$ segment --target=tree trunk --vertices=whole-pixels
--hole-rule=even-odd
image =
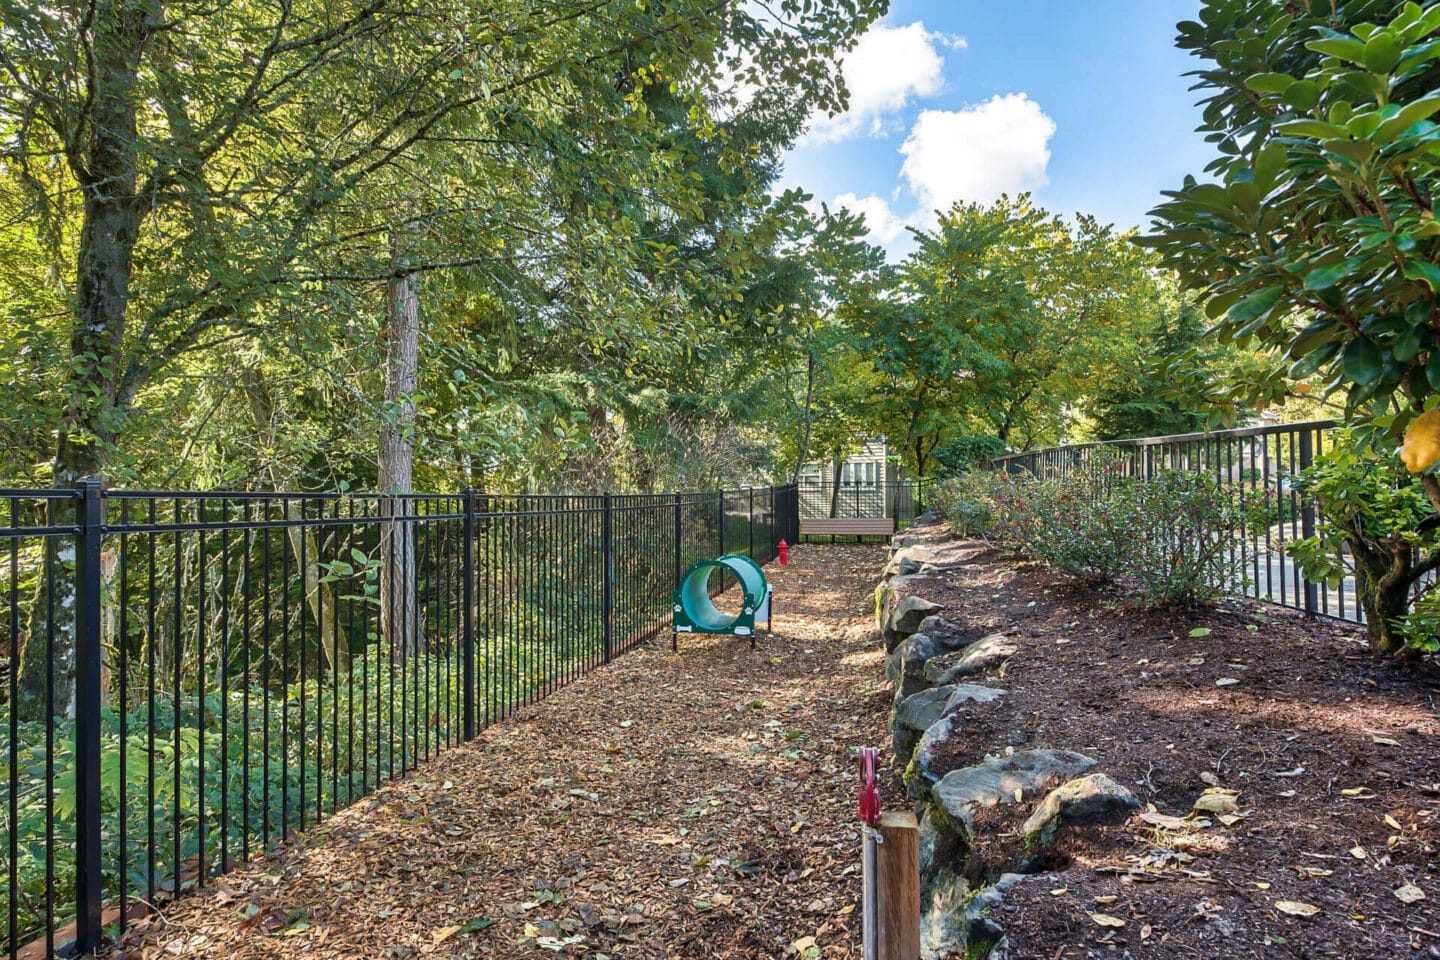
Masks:
[[[413,459],[415,412],[414,396],[418,385],[418,298],[413,274],[406,274],[391,280],[387,309],[387,325],[381,336],[385,345],[385,398],[379,442],[378,466],[381,516],[406,517],[411,514],[411,502],[400,495],[413,493]],[[380,613],[382,630],[391,647],[392,656],[403,659],[419,652],[416,563],[413,524],[405,519],[384,523],[381,536]],[[409,226],[392,236],[392,253],[397,264],[407,263],[413,227]]]
[[[832,486],[831,501],[829,513],[830,518],[837,518],[840,492],[840,484],[842,473],[842,457],[837,453],[832,456]]]
[[[806,388],[799,440],[797,446],[797,460],[793,480],[798,485],[803,466],[806,462],[812,427],[812,407],[814,376],[816,363],[814,350],[808,351]]]
[[[116,399],[134,250],[140,217],[136,199],[136,113],[132,97],[144,44],[144,11],[139,5],[99,5],[93,22],[91,113],[81,164],[82,223],[78,242],[70,349],[71,361],[63,426],[59,434],[52,486],[68,489],[83,477],[102,475],[119,426]],[[47,712],[74,715],[75,603],[75,543],[69,537],[46,540],[43,572],[33,604],[18,670],[17,715],[28,720],[48,720]],[[75,522],[72,501],[53,501],[50,522],[63,526]]]
[[[1412,583],[1411,570],[1413,565],[1410,546],[1402,543],[1395,544],[1393,549],[1380,549],[1372,543],[1355,538],[1349,538],[1354,565],[1357,597],[1366,616],[1366,628],[1370,647],[1374,652],[1387,656],[1397,656],[1407,651],[1406,641],[1395,623],[1407,616]]]

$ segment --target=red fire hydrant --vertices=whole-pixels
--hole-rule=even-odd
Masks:
[[[778,544],[778,556],[779,562],[782,566],[788,564],[788,556],[789,544],[782,538]]]

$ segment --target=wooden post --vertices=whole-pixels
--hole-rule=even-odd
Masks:
[[[920,910],[918,824],[912,812],[891,811],[882,813],[877,828],[881,841],[878,847],[878,960],[920,960],[919,922]]]

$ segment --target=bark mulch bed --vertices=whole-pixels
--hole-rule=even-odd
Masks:
[[[669,652],[669,634],[621,658],[337,815],[273,856],[240,868],[146,921],[116,948],[126,957],[339,958],[588,956],[592,957],[858,957],[860,876],[853,749],[884,740],[888,701],[870,593],[885,554],[878,545],[795,548],[788,568],[772,567],[778,632],[755,652],[740,638],[682,637],[678,655]]]
[[[953,572],[929,575],[915,589],[976,629],[1002,632],[1021,648],[994,682],[1010,691],[1001,701],[971,710],[948,769],[1012,748],[1054,747],[1081,751],[1150,806],[1120,825],[1060,829],[1045,872],[1012,888],[995,917],[1007,931],[1012,958],[1201,957],[1395,958],[1440,956],[1440,720],[1440,685],[1433,674],[1374,660],[1358,632],[1347,625],[1247,602],[1196,611],[1147,610],[1116,588],[1098,588],[975,546],[972,560]],[[981,817],[980,861],[990,880],[1024,858],[1019,826],[1037,798],[1026,798],[1017,816]],[[1233,790],[1234,808],[1217,798],[1213,812],[1191,814],[1204,791]],[[936,526],[927,539],[947,539]]]

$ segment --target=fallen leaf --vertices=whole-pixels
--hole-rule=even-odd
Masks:
[[[1143,941],[1148,939],[1152,935],[1153,931],[1152,925],[1144,924],[1140,931],[1140,939]]]
[[[1305,902],[1285,900],[1275,902],[1276,909],[1285,914],[1302,917],[1314,917],[1322,912],[1320,907]]]
[[[1126,921],[1110,914],[1090,912],[1089,916],[1095,924],[1105,927],[1119,928],[1126,926]]]
[[[1407,883],[1393,891],[1395,897],[1404,903],[1409,904],[1417,902],[1426,899],[1425,893],[1417,886],[1411,883]]]
[[[1208,636],[1211,632],[1210,628],[1206,627],[1199,627],[1189,630],[1189,636],[1193,638],[1202,638]]]
[[[1193,810],[1217,814],[1234,814],[1238,809],[1237,792],[1223,788],[1213,787],[1206,790],[1194,803]]]
[[[1351,848],[1349,852],[1352,857],[1361,860],[1366,859],[1367,853],[1365,849],[1361,846],[1358,845]]]
[[[1231,677],[1224,677],[1217,679],[1216,686],[1225,687],[1237,685],[1241,682],[1239,679]]]
[[[462,929],[460,925],[455,925],[434,929],[431,933],[431,937],[432,943],[437,945],[444,942],[452,937]]]

